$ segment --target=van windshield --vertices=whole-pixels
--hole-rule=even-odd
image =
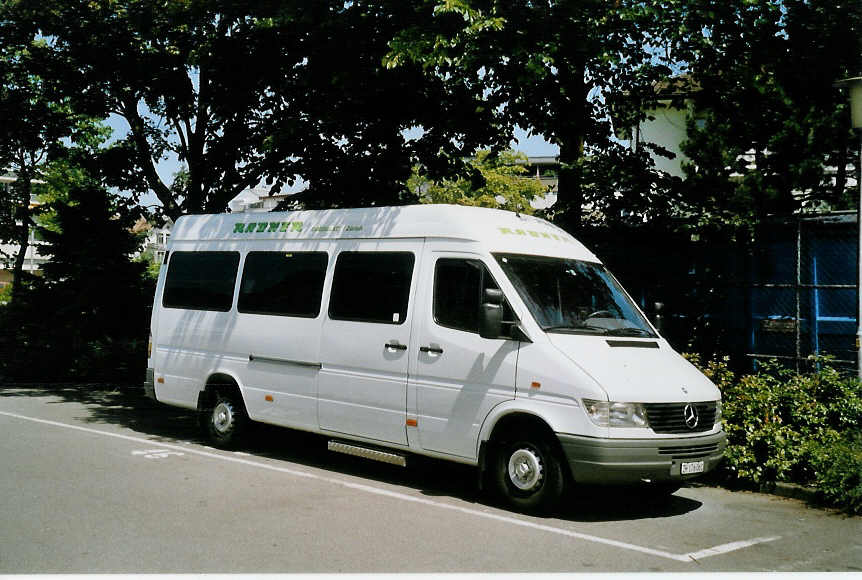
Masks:
[[[541,327],[548,332],[642,337],[655,337],[654,332],[615,279],[602,265],[578,260],[513,254],[493,254],[496,259]]]

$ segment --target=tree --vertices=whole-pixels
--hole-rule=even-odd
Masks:
[[[846,168],[858,155],[850,127],[846,96],[832,86],[836,80],[859,73],[862,31],[862,7],[857,3],[812,3],[800,0],[760,0],[753,2],[720,3],[707,0],[687,0],[680,14],[679,28],[669,34],[669,42],[701,89],[695,97],[697,116],[690,119],[684,151],[689,159],[687,186],[691,197],[700,196],[698,225],[718,227],[756,223],[770,214],[789,215],[800,209],[854,207]]]
[[[35,225],[34,219],[39,212],[31,202],[38,189],[34,185],[43,183],[46,164],[70,153],[64,141],[92,149],[100,140],[100,128],[93,120],[74,113],[70,108],[67,100],[53,100],[44,78],[34,74],[39,56],[33,51],[0,44],[0,115],[4,120],[0,127],[0,168],[8,168],[17,176],[0,202],[0,240],[15,244],[18,249],[14,259],[13,270],[12,299],[18,296],[24,283],[23,267],[29,244],[30,231]],[[42,43],[37,43],[31,47],[36,49]]]
[[[217,0],[190,3],[132,0],[98,4],[84,0],[6,0],[0,4],[0,42],[10,37],[29,48],[36,37],[51,39],[40,46],[41,75],[52,80],[52,89],[69,98],[76,111],[101,117],[114,114],[126,120],[130,133],[111,148],[106,166],[116,168],[112,184],[137,194],[152,190],[173,220],[185,213],[220,212],[237,193],[264,180],[275,193],[301,176],[312,184],[311,192],[296,200],[309,205],[355,205],[402,202],[403,186],[417,160],[437,174],[459,164],[464,151],[472,152],[485,133],[452,129],[468,116],[483,117],[481,95],[448,87],[421,75],[417,65],[389,71],[380,64],[399,22],[414,16],[410,4],[398,1],[293,0],[279,4],[262,0],[246,4]],[[166,184],[155,165],[170,154],[186,165],[186,180]],[[405,139],[403,132],[416,125],[429,128],[418,139]]]
[[[129,258],[139,247],[139,241],[130,230],[140,211],[129,207],[129,202],[93,185],[70,190],[67,200],[53,204],[57,230],[40,229],[45,241],[41,251],[50,258],[43,268],[43,275],[33,280],[15,301],[0,310],[0,325],[9,330],[0,341],[0,349],[7,353],[2,362],[4,374],[20,378],[56,378],[136,380],[143,372],[145,340],[148,326],[147,305],[151,303],[154,284],[145,273],[146,265]]]
[[[414,3],[401,0],[364,0],[355,2],[315,2],[315,10],[298,18],[293,15],[279,22],[296,34],[305,29],[314,31],[304,45],[305,68],[297,79],[287,77],[275,92],[293,96],[297,111],[308,116],[307,126],[299,126],[295,111],[280,111],[275,118],[274,147],[283,159],[290,159],[294,170],[311,182],[308,192],[296,199],[307,207],[386,205],[415,202],[416,198],[403,187],[417,162],[435,179],[469,171],[465,159],[493,140],[495,114],[467,79],[441,79],[424,75],[420,65],[412,63],[394,69],[382,66],[390,41],[407,22],[418,22],[422,15]]]
[[[497,148],[511,139],[515,125],[529,128],[560,147],[560,181],[556,220],[572,228],[580,227],[585,206],[600,206],[608,200],[608,160],[615,161],[610,165],[630,173],[637,168],[654,196],[661,196],[660,181],[650,170],[648,158],[635,153],[613,138],[611,116],[631,127],[654,96],[651,83],[670,74],[670,69],[658,50],[661,40],[658,35],[667,16],[660,3],[625,0],[613,2],[552,0],[548,2],[480,0],[427,1],[422,4],[423,20],[406,28],[392,43],[387,62],[392,68],[408,63],[421,63],[428,74],[445,82],[456,79],[484,95],[488,108],[496,113]]]
[[[479,152],[469,165],[479,174],[480,179],[474,180],[463,177],[433,181],[416,168],[408,183],[408,189],[416,193],[421,203],[443,203],[497,208],[529,214],[533,213],[531,202],[544,196],[546,192],[545,188],[538,179],[528,176],[526,166],[527,158],[526,154],[507,151],[498,156],[491,156],[490,151],[484,150]]]
[[[236,192],[258,182],[265,169],[261,123],[265,88],[259,80],[266,65],[260,57],[263,52],[277,50],[277,38],[236,11],[214,12],[214,2],[192,3],[133,1],[106,4],[81,1],[4,1],[0,32],[5,37],[16,34],[20,43],[39,55],[39,75],[50,80],[52,90],[68,99],[75,111],[103,118],[114,113],[127,121],[130,133],[112,146],[105,167],[114,167],[113,184],[138,195],[151,188],[163,205],[165,213],[174,217],[187,212],[219,211]],[[188,166],[190,180],[177,196],[157,173],[156,163],[173,153]],[[35,38],[49,39],[34,47]],[[247,59],[249,52],[259,58]]]

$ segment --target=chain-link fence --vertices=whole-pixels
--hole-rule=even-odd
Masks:
[[[663,302],[664,335],[678,351],[700,353],[707,357],[730,355],[736,369],[750,372],[760,361],[774,358],[793,368],[807,367],[810,354],[831,355],[839,367],[856,368],[857,255],[858,233],[855,213],[836,213],[769,221],[757,228],[753,241],[713,235],[696,241],[688,234],[662,232],[658,229],[631,231],[587,231],[581,237],[609,265],[642,308],[651,314],[655,302]]]
[[[842,366],[856,366],[857,268],[857,226],[855,214],[831,214],[813,217],[803,217],[768,223],[759,227],[753,252],[750,273],[750,331],[748,355],[754,359],[773,358],[782,359],[798,368],[813,354],[830,355]]]

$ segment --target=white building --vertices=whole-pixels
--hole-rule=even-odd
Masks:
[[[141,253],[151,252],[153,261],[159,264],[163,263],[167,250],[167,246],[174,222],[170,218],[166,217],[161,225],[153,226],[142,218],[137,222],[133,228],[133,232],[146,232],[146,238]]]
[[[244,190],[227,204],[231,213],[254,212],[266,212],[273,211],[280,202],[290,197],[293,194],[278,194],[270,196],[268,188],[263,188],[258,187]]]
[[[12,283],[14,277],[13,272],[15,259],[18,254],[20,246],[16,244],[0,244],[0,288]],[[47,257],[41,254],[39,250],[42,243],[32,227],[29,236],[29,242],[24,261],[23,270],[29,273],[36,273],[42,270],[42,265],[48,261]],[[18,178],[13,174],[8,172],[0,175],[0,195],[6,196],[11,185]],[[41,203],[31,194],[30,205],[32,209]],[[44,183],[34,179],[32,183]]]
[[[539,180],[546,192],[544,196],[533,200],[530,205],[535,209],[539,210],[551,207],[557,201],[559,178],[559,158],[555,156],[538,156],[527,158],[526,166],[529,172],[523,177]]]
[[[657,96],[656,106],[645,111],[647,118],[631,130],[630,141],[632,150],[637,150],[641,143],[654,143],[675,154],[673,158],[652,154],[653,160],[657,169],[679,178],[686,178],[681,164],[690,160],[682,153],[681,146],[687,138],[687,124],[690,119],[694,119],[695,123],[702,122],[698,120],[693,96],[701,90],[699,85],[686,76],[680,76],[657,84],[653,87]]]

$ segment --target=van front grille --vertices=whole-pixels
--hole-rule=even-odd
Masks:
[[[703,432],[711,430],[715,424],[716,414],[716,401],[687,403],[648,403],[644,405],[649,423],[654,432],[660,434],[681,434]],[[686,410],[689,405],[696,410],[697,418],[696,423],[691,417],[691,412]]]
[[[658,452],[661,455],[671,455],[673,459],[683,459],[710,455],[716,452],[719,447],[718,443],[686,446],[668,447],[659,447]]]

